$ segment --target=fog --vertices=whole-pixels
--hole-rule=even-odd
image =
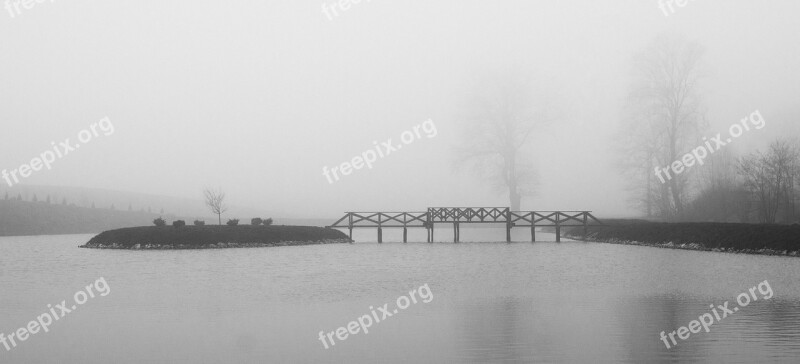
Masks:
[[[561,117],[532,136],[529,155],[538,177],[537,194],[521,200],[524,210],[591,210],[602,216],[634,216],[639,213],[628,205],[625,180],[616,167],[620,114],[631,81],[632,57],[663,33],[697,42],[707,50],[702,60],[706,75],[700,88],[709,125],[706,135],[719,133],[757,109],[767,121],[765,129],[750,132],[736,141],[735,150],[747,151],[765,147],[775,136],[800,135],[800,71],[800,25],[795,1],[693,1],[666,16],[654,1],[362,1],[330,18],[322,9],[323,1],[269,1],[230,3],[196,1],[45,1],[12,17],[5,8],[0,15],[0,151],[0,168],[15,169],[68,138],[76,142],[78,133],[107,117],[114,129],[99,130],[92,140],[19,182],[23,184],[100,188],[203,200],[203,187],[222,187],[231,204],[267,210],[284,217],[335,217],[343,211],[419,211],[431,206],[509,206],[507,197],[473,174],[453,166],[466,104],[481,79],[509,71],[528,75],[553,95]],[[402,134],[431,121],[409,145],[337,180],[326,178],[322,170],[351,160],[390,138],[398,144]]]

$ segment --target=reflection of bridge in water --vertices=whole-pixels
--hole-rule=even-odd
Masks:
[[[378,243],[382,243],[382,228],[403,228],[403,242],[407,242],[407,228],[425,228],[427,232],[427,242],[433,242],[434,234],[434,228],[436,224],[453,224],[454,242],[458,242],[460,238],[460,224],[505,224],[506,230],[506,241],[511,241],[511,228],[516,227],[529,227],[531,232],[531,241],[536,241],[535,227],[554,227],[556,232],[556,241],[560,243],[562,227],[584,226],[584,237],[588,234],[588,226],[602,226],[603,224],[588,211],[510,211],[510,208],[494,207],[465,207],[461,208],[428,208],[426,212],[348,212],[328,228],[348,228],[351,240],[354,228],[377,228]]]

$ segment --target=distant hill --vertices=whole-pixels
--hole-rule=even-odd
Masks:
[[[50,204],[43,202],[34,202],[0,199],[0,236],[43,235],[64,234],[98,233],[106,230],[127,227],[152,225],[152,221],[160,215],[144,212],[111,210],[106,208],[88,208],[72,205]],[[164,216],[169,222],[175,216]]]
[[[10,200],[19,197],[24,201],[31,201],[35,199],[39,201],[49,201],[54,204],[60,204],[64,202],[80,207],[110,209],[113,205],[115,210],[122,211],[129,211],[150,212],[156,214],[167,214],[176,216],[205,217],[210,223],[212,215],[205,205],[201,191],[197,191],[197,199],[155,195],[132,192],[80,187],[18,184],[13,187],[7,187],[0,183],[0,200],[8,196]],[[231,218],[248,219],[254,217],[273,217],[273,214],[265,210],[232,205],[226,215]]]

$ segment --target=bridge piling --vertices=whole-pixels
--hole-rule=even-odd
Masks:
[[[378,227],[377,231],[378,243],[382,243],[382,216],[380,213],[378,216]]]
[[[353,234],[353,217],[352,213],[347,213],[349,221],[348,225],[349,229],[349,237],[352,242]]]
[[[556,242],[561,242],[561,226],[560,222],[561,222],[560,216],[560,212],[558,213],[556,213]]]
[[[592,215],[588,212],[584,212],[584,241],[586,241],[588,240],[589,226],[589,217]],[[594,218],[593,215],[592,218]]]

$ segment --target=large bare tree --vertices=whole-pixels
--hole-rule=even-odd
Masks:
[[[510,208],[519,212],[523,196],[531,196],[535,191],[535,177],[529,145],[536,130],[552,122],[555,116],[552,106],[547,94],[538,92],[531,79],[517,73],[506,73],[498,76],[490,77],[479,83],[474,92],[470,95],[462,120],[462,134],[456,151],[457,155],[456,164],[460,166],[468,166],[480,177],[487,181],[497,190],[507,194]]]
[[[228,207],[225,202],[225,194],[220,188],[214,189],[206,188],[204,191],[206,205],[210,208],[211,212],[218,215],[218,222],[221,226],[221,214],[227,211]]]
[[[690,169],[680,174],[673,173],[669,179],[662,181],[654,177],[656,167],[666,168],[697,146],[701,145],[700,134],[706,127],[704,112],[698,88],[702,75],[700,64],[704,51],[697,43],[666,35],[658,37],[634,57],[634,77],[624,110],[622,134],[619,140],[626,157],[623,167],[629,175],[635,176],[633,183],[638,195],[638,204],[651,213],[656,210],[666,218],[682,218],[689,187]]]

